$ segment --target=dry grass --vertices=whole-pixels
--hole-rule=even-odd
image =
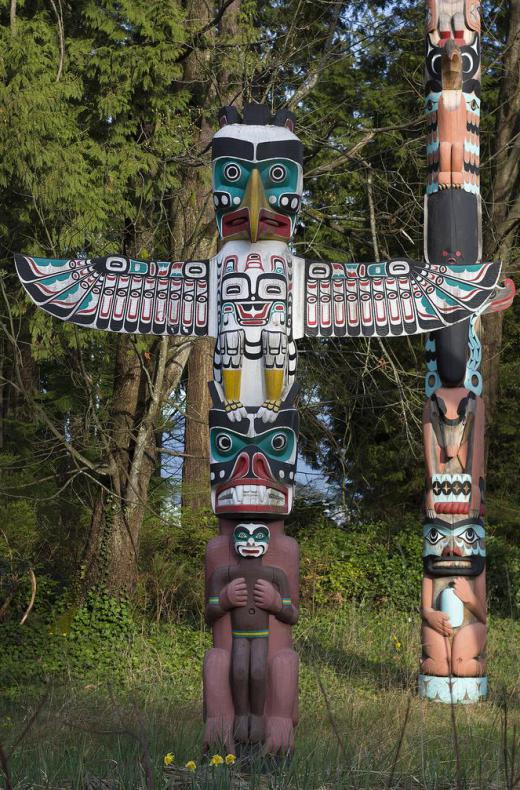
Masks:
[[[260,763],[247,778],[222,767],[202,769],[199,672],[205,637],[200,639],[200,654],[176,668],[158,641],[143,636],[121,660],[127,663],[126,682],[112,689],[106,679],[53,683],[41,712],[7,761],[12,788],[105,788],[126,790],[173,787],[173,777],[163,771],[163,755],[173,751],[180,765],[193,758],[201,767],[186,787],[339,788],[406,788],[508,790],[520,787],[520,764],[517,734],[520,730],[520,623],[502,620],[491,624],[489,653],[491,693],[489,703],[451,708],[421,701],[415,695],[419,627],[416,618],[383,610],[376,612],[350,608],[303,618],[297,632],[301,662],[301,718],[298,730],[296,755],[292,763],[266,775]],[[36,688],[9,694],[0,733],[5,754],[34,711],[43,691]]]

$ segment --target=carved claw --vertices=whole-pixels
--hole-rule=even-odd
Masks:
[[[281,400],[266,400],[259,409],[257,413],[257,418],[261,419],[265,423],[269,423],[274,422],[280,410],[281,406]]]
[[[225,410],[229,417],[232,422],[239,421],[243,419],[247,419],[247,411],[243,404],[239,401],[229,401],[225,400]]]

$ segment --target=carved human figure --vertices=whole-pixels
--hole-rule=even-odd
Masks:
[[[486,613],[485,532],[481,522],[470,519],[458,521],[454,526],[440,519],[433,519],[424,525],[424,573],[421,604],[423,657],[420,668],[424,675],[466,677],[479,677],[485,674]]]
[[[269,528],[264,524],[238,523],[233,532],[233,544],[238,559],[236,564],[216,568],[209,581],[208,598],[206,609],[206,619],[209,626],[229,612],[231,616],[232,638],[231,670],[233,703],[235,708],[234,737],[240,742],[262,743],[265,736],[264,714],[267,690],[269,615],[274,615],[280,622],[292,625],[297,621],[298,612],[291,600],[287,576],[281,568],[262,564],[262,558],[267,551],[270,537]]]
[[[437,29],[441,41],[446,40],[451,37],[463,42],[466,30],[475,31],[480,30],[480,16],[479,12],[480,2],[476,0],[428,0],[427,19],[427,30],[430,32]]]

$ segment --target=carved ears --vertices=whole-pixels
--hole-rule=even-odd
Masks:
[[[237,110],[234,106],[223,106],[219,111],[218,115],[218,119],[220,127],[222,127],[228,124],[238,124],[242,123],[242,119]]]
[[[290,130],[293,134],[295,130],[295,123],[296,119],[295,114],[288,110],[284,109],[279,109],[276,113],[273,120],[274,125],[279,126],[283,126]]]
[[[268,105],[249,103],[244,106],[243,115],[243,119],[235,106],[228,105],[220,109],[218,115],[218,119],[220,127],[230,124],[261,125],[267,125],[271,123],[276,126],[285,127],[294,133],[295,127],[295,115],[291,111],[284,109],[279,109],[272,118]]]

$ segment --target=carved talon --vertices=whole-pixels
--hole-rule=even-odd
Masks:
[[[281,404],[281,400],[267,400],[263,402],[262,406],[258,409],[257,417],[261,419],[265,423],[275,422],[274,421],[280,410]]]
[[[243,404],[239,401],[229,401],[225,400],[225,410],[229,417],[232,422],[239,421],[243,419],[247,419],[247,411]]]

